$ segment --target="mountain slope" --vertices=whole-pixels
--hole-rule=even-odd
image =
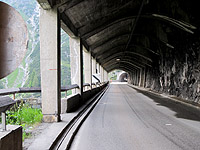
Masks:
[[[1,0],[4,2],[15,8],[22,16],[27,24],[28,29],[29,33],[29,43],[27,52],[26,56],[21,64],[15,71],[5,78],[0,80],[0,88],[23,87],[39,87],[41,79],[40,78],[40,52],[39,31],[39,5],[38,5],[36,0]],[[69,38],[67,34],[62,31],[62,35],[61,39],[62,45],[61,51],[62,49],[62,58],[61,62],[62,64],[62,68],[61,75],[62,73],[61,82],[62,86],[71,84],[70,83],[70,65],[69,42]]]

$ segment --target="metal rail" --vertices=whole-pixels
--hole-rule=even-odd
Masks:
[[[39,93],[41,92],[41,88],[39,87],[31,87],[29,88],[24,87],[20,88],[16,88],[4,89],[0,89],[0,96],[5,95],[15,94],[20,93]],[[80,87],[76,84],[72,84],[74,85],[64,86],[66,87],[61,87],[61,92],[63,92],[77,88],[78,88]]]
[[[41,88],[39,87],[23,87],[19,88],[14,88],[4,89],[0,89],[0,96],[8,95],[13,94],[13,98],[15,99],[15,94],[24,93],[41,93]],[[64,87],[61,87],[61,92],[66,92],[70,90],[77,89],[79,89],[79,86],[76,84],[72,84],[74,85],[68,85]],[[85,87],[89,87],[92,86],[88,83],[84,83],[83,85],[84,89]],[[99,83],[92,83],[92,85],[99,85]]]
[[[6,129],[6,111],[17,102],[15,101],[14,101],[8,96],[2,96],[4,97],[0,97],[0,111],[2,119],[2,131],[5,131]]]
[[[2,129],[3,131],[6,130],[6,117],[5,113],[7,109],[8,110],[11,106],[17,102],[17,101],[12,100],[15,99],[15,96],[15,94],[22,93],[39,93],[41,92],[41,88],[39,87],[33,87],[29,88],[23,87],[21,88],[16,88],[4,89],[0,89],[0,113],[2,113],[2,126],[3,124]],[[66,92],[66,91],[78,88],[80,87],[76,84],[74,84],[72,85],[66,86],[61,88],[61,92]],[[84,87],[91,86],[90,84],[86,83],[82,86]],[[12,99],[8,96],[4,96],[7,95],[11,95],[9,94],[13,94],[14,96],[13,96],[14,98]],[[101,84],[105,84],[107,83],[103,83]]]

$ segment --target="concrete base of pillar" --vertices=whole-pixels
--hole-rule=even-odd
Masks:
[[[5,131],[0,132],[0,150],[22,150],[22,127],[17,125],[7,125],[7,130]]]
[[[52,115],[45,115],[44,113],[43,117],[43,121],[49,123],[57,122],[61,121],[61,120],[60,116]]]

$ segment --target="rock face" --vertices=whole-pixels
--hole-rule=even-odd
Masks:
[[[199,41],[195,42],[194,38],[192,43],[189,40],[185,43],[178,43],[174,42],[177,46],[174,48],[169,48],[163,47],[161,51],[160,52],[161,55],[159,59],[159,64],[155,64],[153,67],[146,70],[146,74],[147,74],[146,78],[145,87],[150,88],[153,90],[166,93],[172,95],[189,100],[195,102],[200,102],[200,92],[199,94],[200,88],[200,46]]]

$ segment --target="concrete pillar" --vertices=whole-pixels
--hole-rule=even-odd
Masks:
[[[139,79],[139,70],[137,70],[136,73],[136,84],[138,87]]]
[[[135,70],[132,74],[132,84],[135,85],[136,81],[136,72]]]
[[[92,67],[91,62],[92,64],[91,58],[92,60],[91,55],[91,53],[89,52],[84,48],[83,53],[84,67],[84,75],[85,83],[89,83],[91,86],[92,80]]]
[[[101,78],[101,82],[104,82],[104,69],[101,65],[100,68],[100,72]]]
[[[93,57],[92,60],[92,74],[96,74],[96,61]]]
[[[60,121],[61,98],[60,97],[60,54],[60,41],[59,43],[60,37],[60,22],[57,14],[57,10],[56,9],[52,10],[46,10],[40,9],[40,62],[41,76],[42,102],[42,106],[43,118],[45,122],[55,122]]]
[[[134,81],[133,79],[134,85],[137,85],[137,71],[134,71],[134,76],[133,74]]]
[[[130,72],[129,75],[129,84],[134,84],[133,81],[133,72]]]
[[[108,74],[107,70],[106,73],[106,80],[109,81]]]
[[[108,81],[108,74],[106,70],[104,70],[104,81]]]
[[[140,70],[138,70],[137,73],[137,86],[139,86],[140,78]]]
[[[131,71],[130,73],[129,71],[128,76],[127,82],[130,84],[131,84]]]
[[[99,63],[96,63],[97,74],[101,73],[100,72],[100,67]]]
[[[82,88],[83,82],[83,61],[81,57],[82,57],[82,44],[80,38],[74,38],[70,37],[69,39],[70,49],[70,58],[71,74],[71,84],[78,84],[79,88],[76,92],[82,95],[83,91],[83,86]],[[72,94],[75,94],[75,92],[73,89]]]
[[[97,71],[96,66],[96,61],[93,57],[92,59],[92,75],[96,74],[96,69]],[[94,81],[92,79],[92,83],[94,83]],[[96,86],[91,86],[94,87]],[[91,78],[93,79],[93,77]]]
[[[140,73],[140,81],[139,85],[140,87],[144,87],[145,81],[145,68],[141,68]]]
[[[146,68],[144,68],[144,86],[143,87],[147,86],[146,85]]]
[[[139,86],[142,87],[142,67],[139,71]]]

